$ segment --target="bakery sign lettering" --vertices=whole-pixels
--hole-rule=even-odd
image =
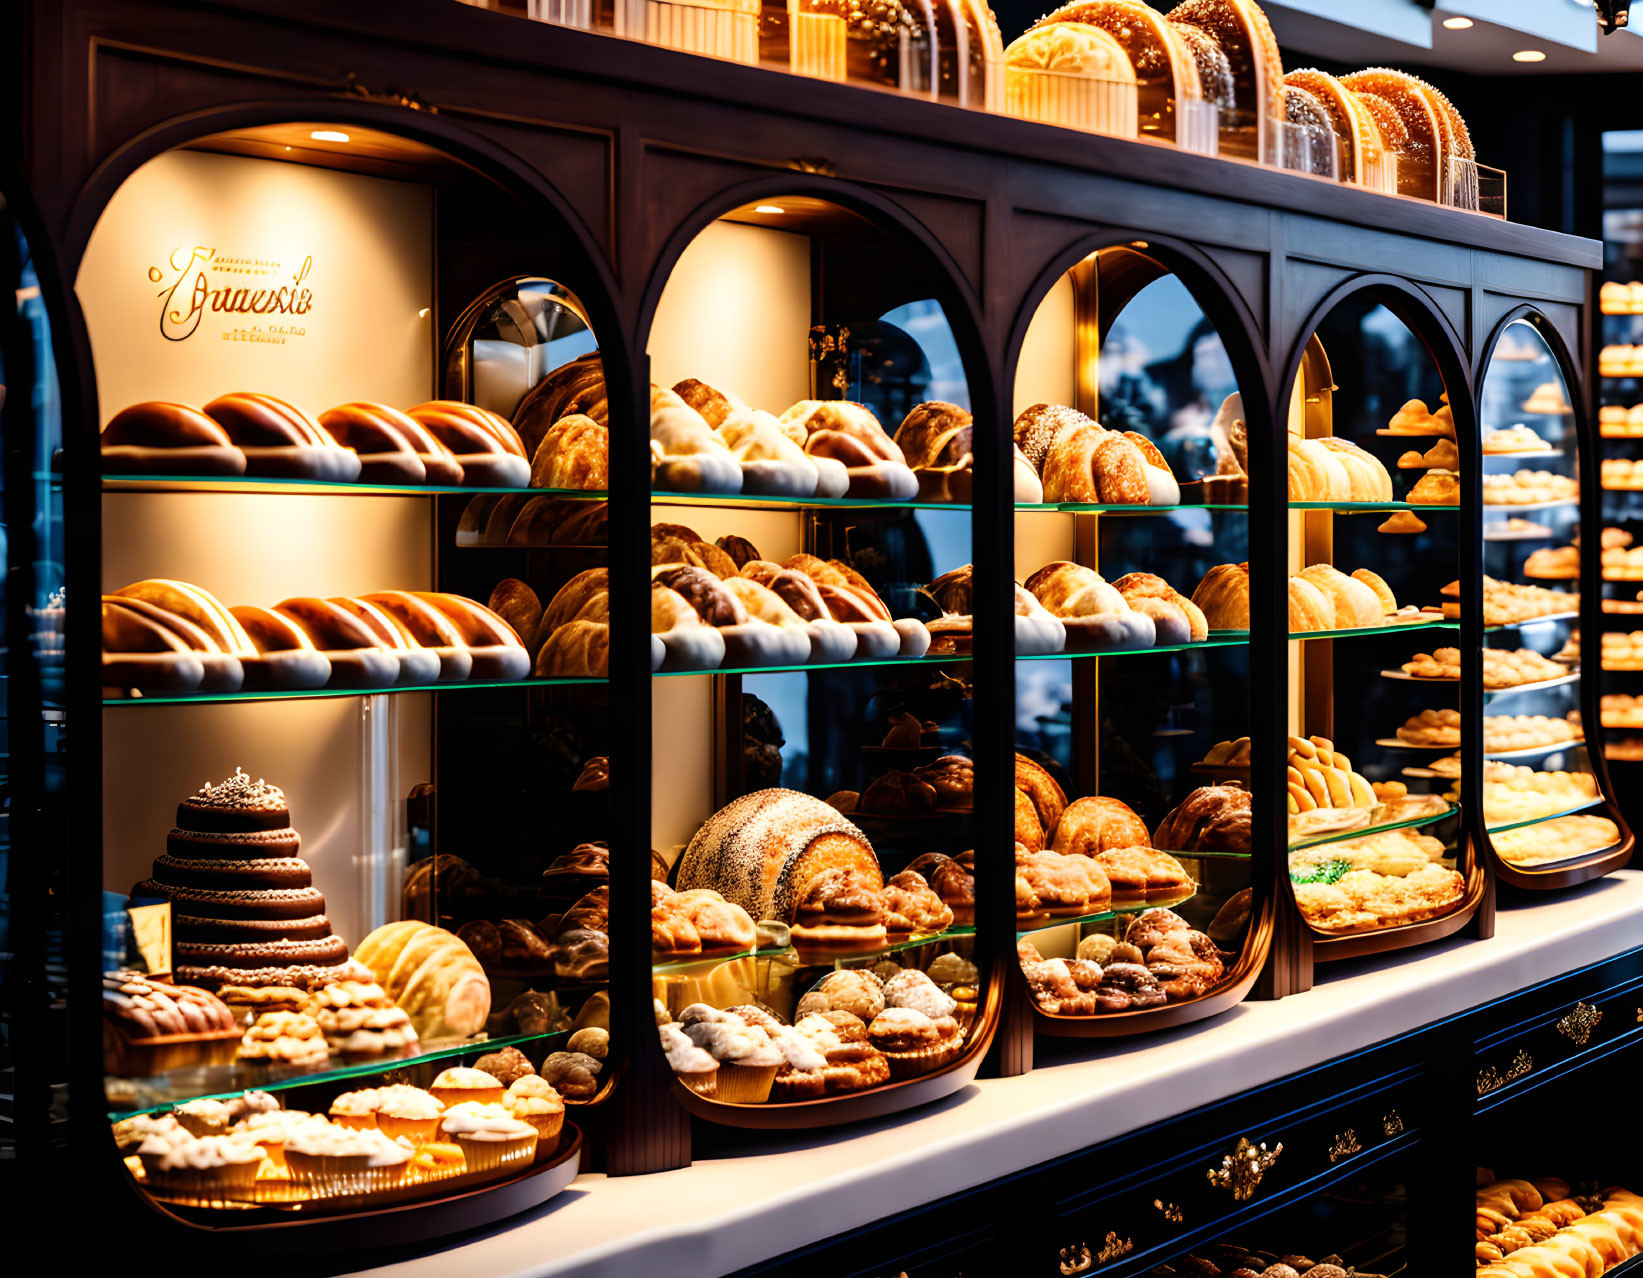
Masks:
[[[305,285],[313,269],[312,255],[305,257],[297,270],[288,273],[280,261],[260,258],[219,256],[214,248],[195,246],[190,250],[181,246],[172,252],[165,268],[151,266],[147,271],[150,282],[163,285],[158,294],[161,300],[160,332],[167,341],[180,342],[196,334],[207,314],[222,317],[221,339],[283,345],[288,339],[306,336],[306,327],[274,318],[308,316],[315,304],[312,288]],[[242,317],[270,317],[245,324],[235,323]]]

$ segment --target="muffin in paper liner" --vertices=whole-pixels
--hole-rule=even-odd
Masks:
[[[243,1200],[251,1197],[261,1164],[260,1160],[206,1168],[161,1170],[148,1159],[143,1159],[145,1181],[158,1193],[204,1201]]]
[[[439,1122],[437,1117],[426,1119],[411,1119],[378,1112],[375,1116],[377,1129],[392,1140],[404,1137],[415,1146],[420,1146],[434,1138]]]
[[[305,1187],[314,1198],[325,1198],[386,1190],[395,1187],[403,1180],[410,1165],[409,1160],[372,1166],[369,1154],[345,1155],[312,1155],[288,1148],[286,1158],[293,1182]]]
[[[718,1097],[717,1079],[720,1072],[716,1070],[693,1073],[675,1073],[675,1077],[688,1089],[694,1093],[705,1098],[714,1099]]]
[[[378,1118],[375,1113],[359,1114],[340,1114],[333,1111],[327,1116],[334,1125],[352,1130],[365,1130],[378,1127]]]
[[[756,1104],[766,1102],[781,1065],[757,1066],[721,1062],[717,1074],[717,1099],[724,1102]]]
[[[454,1143],[462,1150],[467,1170],[471,1172],[488,1171],[530,1161],[534,1157],[538,1134],[534,1129],[528,1135],[512,1136],[491,1136],[481,1133],[456,1133],[453,1137]]]

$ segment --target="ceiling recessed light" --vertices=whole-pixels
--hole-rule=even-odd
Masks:
[[[1546,54],[1539,50],[1521,50],[1513,53],[1513,60],[1522,63],[1537,63],[1545,60]]]
[[[349,135],[345,132],[334,130],[317,130],[311,132],[310,136],[312,140],[324,142],[345,143],[350,141]]]
[[[786,211],[783,207],[771,204],[761,204],[756,206],[754,212],[762,214],[771,214],[775,215],[784,214]]]
[[[1473,19],[1457,16],[1444,19],[1442,23],[1443,27],[1450,30],[1462,30],[1472,28],[1474,24]]]

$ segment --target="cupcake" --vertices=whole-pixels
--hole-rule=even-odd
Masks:
[[[231,1124],[240,1122],[254,1115],[278,1111],[280,1107],[279,1099],[264,1091],[251,1089],[225,1102]]]
[[[942,991],[925,972],[914,969],[905,969],[885,984],[885,1003],[887,1008],[909,1008],[922,1012],[933,1020],[952,1015],[957,1003],[950,995]]]
[[[827,1062],[816,1042],[793,1027],[779,1026],[773,1029],[764,1027],[773,1044],[782,1053],[783,1063],[773,1082],[770,1095],[771,1100],[785,1102],[816,1099],[826,1094],[826,1082],[822,1072]]]
[[[436,1098],[447,1107],[469,1102],[491,1105],[499,1104],[505,1092],[504,1086],[493,1076],[477,1068],[456,1067],[443,1070],[433,1081],[429,1089]]]
[[[464,1103],[447,1110],[441,1121],[444,1132],[462,1151],[466,1167],[471,1172],[490,1171],[531,1160],[534,1153],[538,1135],[536,1127],[513,1117],[501,1104]]]
[[[806,1002],[801,1003],[800,1012],[836,1010],[848,1012],[869,1023],[885,1006],[884,985],[875,974],[864,969],[846,969],[827,974],[805,997]],[[807,1005],[813,996],[825,1002],[825,1006]]]
[[[738,1016],[699,1004],[694,1004],[681,1011],[680,1025],[693,1043],[711,1055],[718,1062],[717,1099],[731,1103],[761,1103],[768,1099],[775,1077],[785,1062],[782,1053],[763,1030],[750,1026]]]
[[[376,1127],[391,1139],[407,1138],[413,1146],[420,1146],[434,1137],[444,1107],[436,1097],[426,1090],[412,1086],[395,1084],[380,1089],[376,1115]]]
[[[328,1197],[385,1190],[399,1184],[408,1169],[413,1151],[407,1142],[394,1141],[378,1131],[332,1126],[304,1126],[288,1135],[284,1152],[293,1181],[306,1187],[314,1197]]]
[[[681,1083],[690,1090],[706,1098],[715,1098],[717,1091],[718,1062],[708,1053],[697,1047],[687,1034],[675,1024],[669,1023],[658,1027],[661,1044],[668,1063]]]
[[[232,1120],[228,1106],[221,1101],[210,1099],[199,1099],[185,1102],[174,1107],[173,1112],[177,1120],[192,1136],[201,1137],[225,1134]]]
[[[880,1013],[867,1028],[869,1041],[888,1061],[892,1078],[903,1079],[926,1074],[951,1061],[962,1047],[963,1037],[956,1020],[951,1015],[934,1018],[914,1008],[894,1007]]]
[[[377,1089],[362,1089],[344,1093],[334,1099],[328,1111],[331,1122],[341,1127],[356,1130],[372,1129],[377,1126],[377,1109],[380,1097]]]
[[[123,1157],[136,1153],[139,1147],[151,1136],[168,1136],[171,1132],[182,1130],[181,1125],[172,1113],[158,1115],[140,1114],[112,1124],[112,1131],[119,1154]]]
[[[309,1127],[323,1127],[329,1125],[326,1118],[301,1111],[276,1109],[251,1115],[237,1126],[234,1134],[247,1136],[255,1143],[274,1166],[286,1169],[285,1145],[294,1133]]]
[[[549,1082],[533,1074],[519,1078],[509,1086],[504,1098],[504,1107],[512,1117],[528,1124],[536,1130],[538,1141],[536,1152],[538,1158],[546,1157],[556,1148],[565,1117],[565,1102]]]
[[[213,1135],[196,1139],[182,1127],[165,1135],[151,1135],[137,1150],[146,1178],[156,1191],[196,1198],[243,1198],[251,1192],[263,1160],[262,1150],[252,1141],[240,1136]]]
[[[441,1141],[428,1141],[417,1148],[411,1162],[421,1179],[441,1179],[460,1174],[464,1169],[463,1153],[455,1144]]]

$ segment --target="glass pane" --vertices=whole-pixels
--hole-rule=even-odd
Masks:
[[[855,1093],[948,1070],[978,1049],[972,1031],[986,991],[975,960],[971,560],[971,422],[966,374],[946,315],[903,248],[858,217],[814,200],[780,198],[706,228],[675,265],[652,326],[652,643],[658,679],[653,681],[652,830],[664,882],[655,885],[653,984],[668,1059],[686,1088],[723,1104],[776,1105]],[[751,1026],[758,1064],[739,1053]]]
[[[1140,252],[1116,248],[1084,260],[1049,292],[1028,329],[1016,377],[1016,833],[1018,953],[1038,1009],[1055,1018],[1107,1017],[1189,1003],[1226,989],[1248,940],[1251,903],[1247,431],[1237,385],[1222,341],[1182,281]]]
[[[1368,299],[1352,298],[1330,313],[1306,349],[1289,410],[1289,736],[1286,777],[1290,878],[1305,922],[1326,935],[1363,932],[1429,919],[1454,910],[1463,899],[1466,865],[1457,860],[1460,743],[1458,556],[1458,452],[1447,397],[1430,353],[1394,313]],[[1383,503],[1371,514],[1362,503]]]

